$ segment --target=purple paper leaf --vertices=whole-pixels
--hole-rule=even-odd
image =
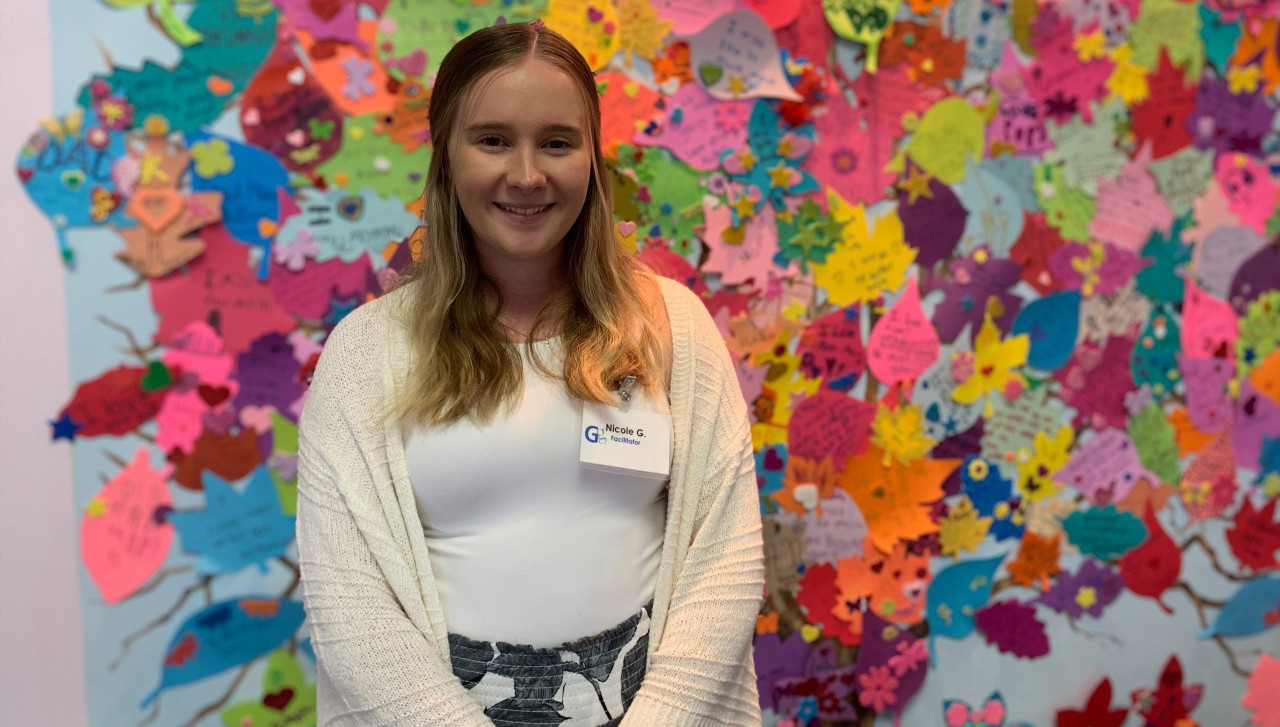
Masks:
[[[1034,606],[1012,601],[1001,601],[980,609],[975,616],[977,627],[987,641],[997,647],[1001,652],[1010,653],[1020,658],[1033,659],[1047,655],[1051,649],[1045,630],[1045,624],[1037,619]]]

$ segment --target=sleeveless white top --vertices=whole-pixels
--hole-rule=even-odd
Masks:
[[[570,396],[562,382],[545,378],[529,361],[522,343],[519,347],[524,364],[523,398],[508,417],[501,412],[483,427],[465,419],[435,428],[407,427],[404,434],[409,474],[449,632],[477,639],[549,647],[599,633],[627,619],[654,597],[666,515],[666,481],[585,468],[579,462],[583,404]],[[629,405],[647,411],[671,413],[666,396],[654,397],[636,386]],[[561,361],[558,338],[536,343],[553,371]]]

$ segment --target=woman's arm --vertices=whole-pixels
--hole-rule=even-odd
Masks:
[[[297,536],[304,599],[317,660],[318,724],[322,727],[450,725],[460,727],[493,727],[450,669],[447,661],[408,616],[388,581],[418,577],[391,536],[381,509],[367,462],[384,461],[383,452],[371,453],[360,446],[357,426],[343,405],[352,386],[359,386],[363,377],[347,363],[339,328],[331,338],[314,376],[300,423]]]
[[[621,723],[626,727],[726,724],[756,727],[761,722],[752,652],[755,620],[763,598],[763,550],[757,486],[748,418],[734,369],[705,309],[700,310],[706,320],[695,340],[696,355],[706,357],[718,383],[719,400],[704,401],[699,395],[705,382],[695,382],[694,407],[690,429],[691,453],[701,453],[705,460],[685,464],[691,472],[701,473],[701,480],[686,485],[698,491],[696,504],[686,502],[684,517],[691,519],[692,540],[681,562],[676,564],[674,588],[658,648],[652,654],[644,682]],[[714,338],[706,338],[708,325]]]

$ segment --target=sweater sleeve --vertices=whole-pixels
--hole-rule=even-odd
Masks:
[[[761,523],[753,451],[745,404],[723,342],[711,327],[713,339],[699,345],[700,366],[718,386],[700,387],[695,400],[719,390],[716,397],[694,404],[690,435],[694,452],[703,452],[704,461],[690,463],[691,472],[702,473],[702,481],[689,484],[699,490],[692,526],[693,537],[681,563],[677,563],[673,594],[660,643],[652,654],[644,681],[622,720],[623,727],[715,725],[756,726],[762,724],[753,659],[754,624],[763,598],[764,579]]]
[[[424,633],[409,618],[383,568],[404,568],[398,578],[416,578],[385,523],[371,468],[383,460],[361,441],[361,423],[350,412],[368,378],[350,364],[335,331],[317,368],[300,423],[297,523],[297,540],[304,601],[317,661],[318,723],[321,727],[424,726],[493,727]]]

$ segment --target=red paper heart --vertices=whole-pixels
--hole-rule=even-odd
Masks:
[[[28,168],[18,168],[18,174],[21,180],[25,184],[30,180],[34,173],[34,169]]]
[[[198,386],[198,392],[202,400],[210,407],[215,407],[227,400],[230,395],[230,391],[228,387],[222,386],[215,387],[204,384]]]
[[[265,695],[262,701],[265,706],[278,711],[283,711],[295,695],[293,688],[286,688],[274,693]]]

